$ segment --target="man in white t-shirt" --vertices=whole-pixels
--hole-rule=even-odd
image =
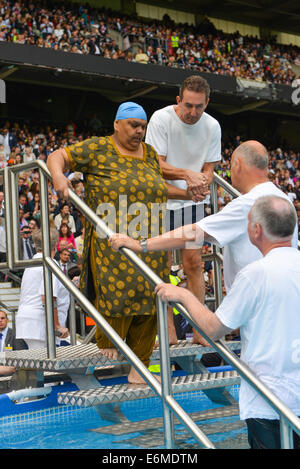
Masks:
[[[16,338],[25,340],[29,349],[38,349],[47,347],[46,326],[46,319],[43,299],[44,291],[43,266],[37,266],[31,267],[25,269],[22,279],[19,305],[16,317]],[[54,295],[59,295],[60,290],[57,284],[58,281],[53,274],[54,324],[55,328],[60,334],[60,339],[68,337],[69,333],[68,329],[64,325],[60,323],[60,319],[58,315],[58,303],[61,299]],[[41,230],[35,230],[33,234],[34,245],[37,251],[33,258],[40,258],[43,256],[42,251],[42,235]],[[54,255],[58,238],[58,234],[56,229],[52,229],[50,234],[51,238],[51,254]]]
[[[300,294],[300,252],[291,245],[297,218],[295,209],[289,201],[277,196],[265,196],[257,199],[249,213],[248,231],[251,242],[261,253],[263,257],[245,267],[237,274],[229,292],[214,314],[197,300],[188,290],[162,283],[156,287],[155,291],[163,301],[179,302],[184,306],[206,335],[214,340],[220,339],[234,329],[240,328],[242,348],[241,359],[270,390],[290,409],[300,417],[300,325],[299,316]],[[240,418],[247,422],[249,443],[252,449],[280,449],[279,413],[246,381],[242,379],[239,398]],[[294,447],[300,449],[300,436],[294,434]]]
[[[70,293],[58,278],[54,275],[52,275],[53,296],[54,302],[54,306],[57,310],[57,315],[58,323],[61,328],[66,328],[67,319],[69,310],[70,302]],[[44,282],[42,282],[41,287],[39,292],[41,296],[44,302],[44,294],[45,296],[44,287]],[[56,345],[61,345],[61,340],[58,336],[56,340]]]
[[[231,178],[233,186],[242,194],[226,205],[221,211],[206,218],[197,223],[197,230],[202,229],[201,235],[206,239],[219,246],[224,248],[224,257],[223,261],[224,271],[224,279],[226,291],[228,293],[236,275],[244,266],[261,257],[259,250],[250,242],[247,230],[248,220],[248,214],[255,201],[260,197],[266,195],[277,195],[289,200],[286,194],[271,182],[268,177],[268,156],[266,148],[258,142],[254,141],[247,141],[238,146],[233,153],[231,161]],[[298,238],[297,227],[295,227],[292,242],[293,247],[297,248]]]
[[[171,231],[181,226],[197,222],[204,217],[204,207],[203,202],[209,193],[208,188],[213,179],[215,165],[221,158],[221,129],[217,120],[205,112],[207,106],[209,102],[210,89],[206,80],[199,76],[190,76],[181,85],[176,105],[171,105],[154,112],[148,124],[146,136],[146,142],[152,145],[159,155],[163,176],[167,182],[181,189],[188,190],[193,194],[193,199],[188,201],[184,200],[169,199],[167,203],[166,222],[166,231]],[[203,302],[205,294],[205,285],[203,276],[201,250],[202,249],[182,249],[181,254],[184,271],[187,277],[187,287]],[[174,343],[177,341],[173,327],[170,331],[170,342]],[[199,342],[200,336],[194,331],[194,342]],[[171,264],[171,256],[168,260]]]

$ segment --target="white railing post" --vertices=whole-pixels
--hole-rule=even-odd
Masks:
[[[158,328],[159,346],[160,360],[161,376],[162,394],[163,416],[165,434],[164,432],[165,440],[165,445],[167,449],[171,449],[175,448],[174,423],[173,415],[169,407],[166,402],[166,398],[172,395],[171,368],[170,370],[170,356],[169,343],[168,324],[167,303],[162,302],[160,298],[156,296]]]
[[[280,431],[281,445],[281,449],[292,449],[294,448],[293,437],[293,431],[289,423],[284,417],[281,413],[280,420]]]
[[[45,302],[46,330],[47,342],[48,358],[56,358],[56,342],[54,322],[53,294],[52,273],[44,261],[43,263],[44,282],[45,290]],[[43,248],[43,258],[52,256],[51,255],[49,223],[48,198],[48,180],[40,169],[39,174],[40,189],[41,221],[41,225]]]

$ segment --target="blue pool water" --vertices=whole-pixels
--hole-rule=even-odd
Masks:
[[[152,448],[164,448],[163,429],[162,424],[154,425],[146,425],[137,431],[136,425],[129,425],[128,430],[118,435],[115,430],[117,424],[100,417],[94,408],[83,408],[61,405],[22,413],[22,404],[18,404],[18,413],[4,416],[0,418],[0,449],[141,449],[153,444]],[[141,422],[148,419],[158,419],[162,422],[162,407],[159,397],[120,403],[118,411],[122,415],[124,422]],[[173,396],[188,413],[199,412],[219,406],[213,403],[200,391],[198,392],[180,394]],[[175,424],[176,438],[184,437],[184,445],[195,445],[196,441],[187,432],[181,424]],[[238,387],[232,386],[229,390],[235,399],[238,399]],[[226,438],[224,434],[218,432],[216,439]],[[101,427],[101,433],[91,431]],[[238,416],[232,416],[231,421],[238,420]],[[234,439],[234,430],[231,435]],[[206,424],[202,420],[200,424]]]

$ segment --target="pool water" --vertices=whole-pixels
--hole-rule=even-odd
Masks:
[[[105,420],[105,416],[100,416],[94,407],[83,408],[62,405],[30,412],[20,413],[0,418],[0,449],[125,449],[164,448],[164,435],[162,419],[162,406],[159,397],[145,399],[121,403],[114,407],[116,422]],[[220,431],[220,426],[222,419],[205,420],[205,410],[221,407],[209,400],[203,392],[199,391],[190,393],[174,394],[175,398],[186,411],[193,415],[198,415],[202,425],[208,428],[211,434],[207,436],[214,442],[221,442],[228,438],[228,430]],[[175,433],[178,446],[184,448],[199,448],[200,444],[187,432],[186,428],[177,421],[175,425]],[[240,437],[244,438],[246,430],[240,424],[238,415],[233,415],[227,419],[231,426],[230,435],[231,441]],[[233,386],[228,389],[235,399],[238,400],[238,386]],[[212,432],[214,428],[218,429],[217,433]]]

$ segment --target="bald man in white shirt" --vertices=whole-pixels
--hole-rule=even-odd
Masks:
[[[247,229],[249,212],[256,199],[265,195],[276,195],[282,197],[291,203],[288,197],[268,179],[268,154],[266,148],[260,143],[256,141],[247,141],[238,146],[232,154],[231,163],[231,177],[233,186],[242,194],[229,203],[219,212],[204,218],[198,222],[147,240],[147,251],[170,250],[184,247],[188,245],[201,247],[204,241],[211,243],[224,248],[224,280],[227,293],[229,292],[234,279],[237,274],[242,268],[255,260],[260,259],[262,255],[258,248],[250,242]],[[123,246],[131,249],[136,252],[141,252],[141,247],[139,242],[123,235],[117,234],[111,239],[112,247],[116,250]],[[297,248],[298,240],[298,232],[296,226],[292,238],[292,246]],[[169,323],[174,319],[169,315]]]

